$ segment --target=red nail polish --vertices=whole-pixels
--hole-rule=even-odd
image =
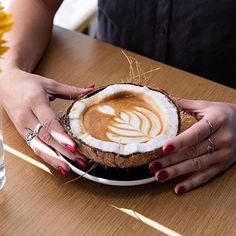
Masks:
[[[177,193],[179,195],[183,194],[185,191],[185,187],[182,186],[178,188]]]
[[[168,145],[163,151],[165,155],[166,155],[173,151],[174,150],[174,146],[172,145]]]
[[[72,146],[67,144],[66,146],[65,144],[65,148],[72,153],[75,154],[75,153],[77,149],[76,147]]]
[[[154,173],[162,168],[161,163],[156,161],[157,162],[153,162],[149,164],[149,169],[151,173]]]
[[[76,161],[77,164],[84,169],[86,169],[88,165],[88,163],[84,160],[80,158],[77,158]]]
[[[160,171],[157,176],[156,176],[158,181],[162,181],[168,178],[168,172],[163,170],[164,171]]]
[[[86,89],[90,88],[94,88],[95,86],[95,84],[91,84],[84,87]]]
[[[59,173],[64,176],[67,174],[63,167],[59,166],[58,169]]]

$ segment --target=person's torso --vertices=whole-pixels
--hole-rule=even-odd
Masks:
[[[232,0],[220,0],[216,1],[210,0],[141,0],[99,0],[99,16],[98,33],[97,37],[102,40],[130,50],[157,60],[216,81],[233,87],[233,83],[229,82],[236,76],[234,69],[236,65],[236,1]]]

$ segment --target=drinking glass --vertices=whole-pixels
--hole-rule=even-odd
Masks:
[[[0,116],[0,190],[2,189],[5,183],[6,179],[5,172],[4,157],[3,141],[2,123],[1,118]]]

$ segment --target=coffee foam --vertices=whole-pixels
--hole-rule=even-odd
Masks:
[[[157,115],[145,108],[139,107],[134,107],[134,109],[130,111],[120,113],[120,116],[114,118],[114,122],[108,126],[108,130],[109,130],[106,134],[110,141],[123,144],[134,143],[142,143],[147,142],[151,140],[160,133],[162,128],[160,119]]]
[[[137,152],[144,152],[151,151],[161,146],[170,138],[176,136],[178,129],[178,116],[176,107],[172,104],[164,94],[148,89],[150,88],[126,84],[110,85],[105,89],[93,96],[77,102],[73,106],[69,115],[71,131],[76,137],[92,147],[108,152],[114,152],[124,155],[128,155]]]

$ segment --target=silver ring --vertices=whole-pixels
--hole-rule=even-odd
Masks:
[[[38,135],[40,131],[43,126],[41,123],[38,123],[35,128],[34,127],[33,133],[35,136],[39,136]]]
[[[210,121],[206,119],[207,124],[208,123],[210,129],[210,133],[209,136],[211,136],[212,135],[214,130],[212,125]]]
[[[31,131],[26,135],[26,141],[29,146],[30,146],[30,144],[33,139],[36,135]]]
[[[213,152],[215,148],[214,149],[214,144],[212,140],[209,138],[208,137],[208,141],[209,143],[207,147],[207,151],[208,153],[212,153]]]

